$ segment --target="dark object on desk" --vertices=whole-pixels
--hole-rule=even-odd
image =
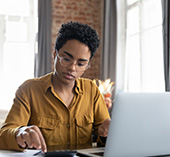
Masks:
[[[104,156],[104,152],[97,152],[86,154],[78,152],[77,155],[79,157],[91,157],[95,155],[95,156],[100,157],[100,156],[103,157]]]
[[[44,155],[46,157],[72,157],[76,156],[77,152],[78,151],[64,150],[55,150],[57,151],[53,151],[49,152],[51,151],[44,153]]]

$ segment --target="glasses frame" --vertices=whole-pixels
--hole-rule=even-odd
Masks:
[[[56,52],[57,54],[57,58],[58,58],[61,65],[62,66],[66,68],[72,65],[73,63],[75,65],[77,73],[78,72],[82,72],[86,70],[91,67],[89,61],[88,62],[84,70],[77,70],[77,66],[79,65],[77,65],[78,61],[77,60],[75,64],[75,60],[74,62],[73,59],[68,59],[72,61],[72,63],[68,66],[64,66],[61,62],[63,58],[67,58],[68,57],[63,57],[59,56],[59,54],[60,53]]]

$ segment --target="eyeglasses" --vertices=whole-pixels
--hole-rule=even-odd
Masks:
[[[76,71],[80,71],[79,72],[87,70],[87,69],[91,67],[90,66],[89,62],[84,63],[84,61],[73,61],[72,59],[65,57],[60,57],[58,53],[57,52],[57,56],[59,59],[61,66],[66,67],[68,67],[72,65],[73,64],[75,64],[76,68]]]

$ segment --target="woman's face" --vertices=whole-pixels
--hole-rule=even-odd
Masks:
[[[82,68],[88,66],[88,63],[90,59],[91,53],[87,45],[84,44],[77,40],[73,39],[72,40],[68,40],[59,51],[60,52],[56,52],[55,53],[55,58],[54,67],[55,73],[60,81],[64,83],[72,83],[79,77],[83,74],[85,70],[81,70],[84,69]],[[69,65],[69,66],[64,65],[60,62],[62,57],[64,58],[63,61],[71,63]],[[58,53],[58,57],[57,54],[57,53]]]

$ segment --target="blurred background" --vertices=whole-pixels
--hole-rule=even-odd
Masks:
[[[163,38],[163,8],[161,0],[4,0],[0,0],[0,110],[5,112],[9,110],[10,108],[17,89],[25,80],[32,78],[41,76],[49,72],[53,71],[53,64],[52,53],[54,49],[55,41],[58,31],[61,26],[61,24],[69,21],[80,22],[92,26],[97,32],[101,41],[100,46],[91,62],[91,68],[86,71],[83,76],[92,79],[96,79],[105,80],[109,78],[116,84],[113,93],[113,98],[115,92],[119,91],[126,92],[161,92],[165,91],[164,57]]]

